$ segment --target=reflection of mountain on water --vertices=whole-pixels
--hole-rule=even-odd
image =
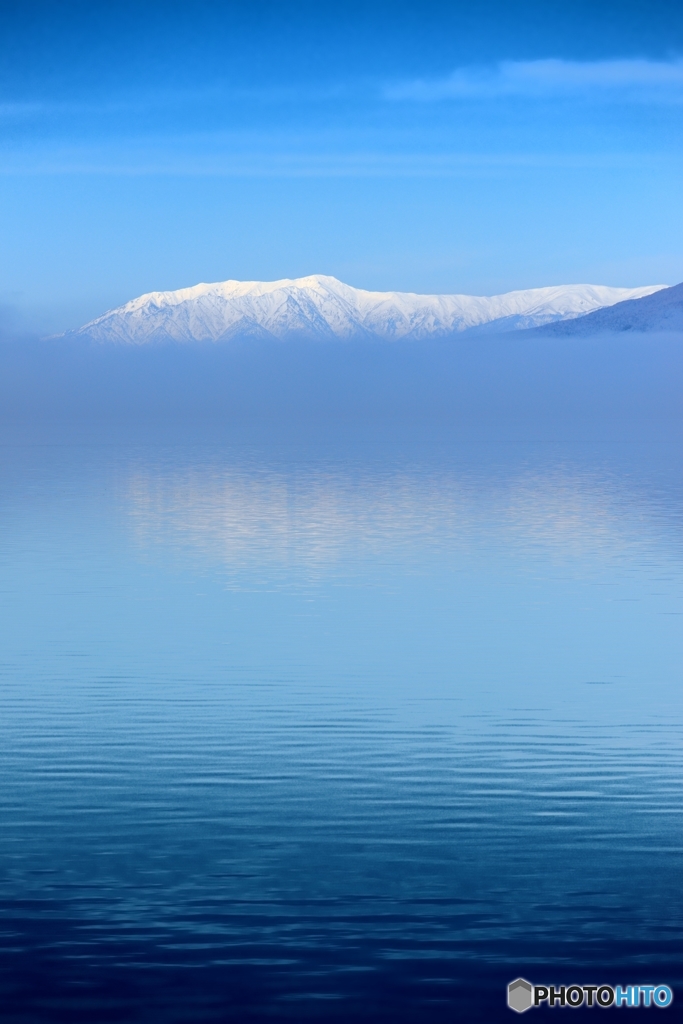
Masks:
[[[298,567],[305,576],[355,574],[367,560],[388,559],[417,570],[424,559],[486,560],[494,554],[498,563],[527,565],[531,556],[569,565],[578,559],[583,568],[617,559],[642,559],[663,531],[679,551],[678,518],[665,499],[656,507],[633,476],[599,461],[583,461],[575,453],[556,449],[552,456],[541,446],[530,450],[513,466],[500,461],[500,453],[488,463],[480,450],[458,460],[378,468],[346,461],[293,465],[260,463],[237,457],[165,468],[138,468],[128,479],[127,505],[139,543],[147,548],[163,546],[238,572]],[[661,519],[673,515],[668,531]]]

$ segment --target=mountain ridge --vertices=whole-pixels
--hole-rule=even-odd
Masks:
[[[542,332],[554,336],[586,336],[600,333],[647,332],[683,331],[683,283],[638,298],[622,301],[586,314],[575,320],[552,323],[537,328],[538,332]]]
[[[622,301],[649,296],[668,287],[662,284],[631,289],[594,285],[570,285],[520,290],[492,296],[445,295],[398,292],[374,292],[349,286],[328,275],[313,275],[303,278],[267,282],[231,280],[170,291],[147,293],[101,315],[66,336],[85,336],[97,341],[140,345],[165,340],[180,342],[224,342],[237,337],[281,339],[297,334],[332,340],[371,338],[390,340],[441,337],[473,329],[520,330],[575,318]]]

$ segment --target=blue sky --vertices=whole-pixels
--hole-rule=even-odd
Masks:
[[[626,286],[683,280],[683,4],[666,0],[605,2],[359,3],[78,3],[0,3],[0,324],[43,331],[63,330],[142,292],[228,278],[265,279],[327,272],[359,287],[489,294],[522,287],[586,281]]]

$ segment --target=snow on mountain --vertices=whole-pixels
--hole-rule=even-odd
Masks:
[[[515,291],[492,297],[457,295],[423,295],[395,292],[372,292],[347,286],[333,277],[317,275],[304,278],[263,283],[231,281],[143,295],[93,320],[71,334],[86,336],[97,341],[142,344],[161,340],[217,342],[240,336],[282,339],[293,334],[332,339],[371,337],[392,340],[404,338],[423,339],[490,325],[490,329],[507,330],[522,329],[582,316],[590,311],[657,292],[663,285],[631,289],[589,285],[574,285]]]
[[[683,332],[683,283],[646,296],[619,302],[607,308],[602,308],[571,322],[555,323],[541,329],[546,333],[585,336],[605,332],[659,332],[670,331]]]

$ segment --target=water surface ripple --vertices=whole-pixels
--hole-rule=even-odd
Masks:
[[[560,984],[666,982],[676,991],[667,1019],[676,1019],[683,1004],[682,658],[683,652],[683,483],[679,450],[667,445],[562,446],[536,444],[415,448],[359,446],[329,450],[216,446],[5,446],[0,453],[0,631],[0,1006],[8,1022],[504,1020],[506,983],[517,976]]]

